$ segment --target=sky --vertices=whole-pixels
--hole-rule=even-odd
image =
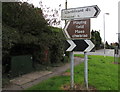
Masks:
[[[109,15],[105,15],[105,41],[107,41],[109,43],[118,42],[118,33],[117,35],[118,31],[118,4],[119,0],[67,0],[68,3],[67,4],[67,8],[73,8],[82,7],[96,5],[100,8],[101,11],[97,18],[91,18],[91,31],[92,29],[98,31],[99,31],[102,38],[102,42],[104,42],[104,29],[103,22],[104,18],[103,20],[104,13],[109,13]],[[22,0],[24,1],[28,1],[28,2],[33,4],[36,7],[40,7],[39,2],[42,1],[44,6],[45,4],[48,7],[55,9],[55,8],[57,9],[61,3],[61,8],[64,9],[65,9],[65,2],[66,0]],[[61,25],[63,29],[65,25],[64,26],[64,22],[63,20]]]

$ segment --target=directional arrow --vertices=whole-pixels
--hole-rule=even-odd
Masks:
[[[65,51],[72,51],[76,46],[76,44],[71,40],[67,40],[67,41],[70,45],[70,47]]]
[[[95,46],[92,42],[91,40],[85,40],[85,41],[89,46],[83,51],[86,52],[90,52]]]
[[[70,23],[70,21],[68,21],[66,27],[65,25],[64,31],[63,31],[66,37],[66,38],[70,38],[70,36],[67,31],[67,29]]]
[[[98,6],[96,5],[92,5],[94,6],[81,7],[75,8],[63,9],[61,12],[61,19],[64,20],[78,19],[92,18],[94,18],[98,16],[100,12],[100,10]]]
[[[95,45],[93,44],[91,40],[67,40],[67,41],[70,45],[68,49],[65,51],[78,51],[89,52],[93,49]]]

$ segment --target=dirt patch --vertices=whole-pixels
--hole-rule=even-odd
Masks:
[[[93,92],[96,92],[97,91],[96,88],[95,88],[91,86],[90,85],[88,89],[85,89],[87,88],[83,85],[77,84],[74,85],[74,89],[71,89],[69,84],[65,84],[67,85],[64,85],[61,87],[63,91],[64,90],[68,91],[73,90],[72,92],[74,92],[74,90],[79,90],[85,92],[83,91],[91,92],[89,91]]]
[[[112,64],[120,64],[119,62],[112,62]]]
[[[63,76],[70,76],[70,72],[66,72],[61,75]]]
[[[74,57],[74,60],[77,61],[84,61],[84,58],[78,57]]]

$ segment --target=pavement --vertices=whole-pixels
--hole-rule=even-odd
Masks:
[[[51,71],[40,71],[42,72],[36,71],[38,72],[35,72],[23,75],[23,76],[15,78],[15,79],[10,80],[11,83],[15,84],[21,86],[19,85],[23,85],[37,79],[41,77],[52,73]]]
[[[11,80],[10,81],[10,85],[9,85],[2,89],[5,90],[23,90],[28,88],[43,81],[44,80],[45,80],[54,76],[61,75],[68,69],[70,68],[70,63],[66,63],[65,65],[57,67],[55,67],[50,71],[39,71],[31,73],[26,74],[20,77],[15,78]],[[84,59],[76,57],[74,59],[74,64],[75,66],[83,62]]]

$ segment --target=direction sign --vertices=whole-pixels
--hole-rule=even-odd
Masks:
[[[91,36],[90,33],[91,35],[90,30],[90,19],[86,19],[82,20],[73,20],[68,22],[64,29],[64,33],[67,39],[90,39]]]
[[[61,19],[64,20],[78,19],[84,19],[89,18],[93,18],[97,17],[100,12],[100,10],[98,6],[96,5],[92,5],[94,6],[81,7],[75,8],[63,9],[61,12]]]
[[[92,42],[91,40],[67,40],[67,42],[68,42],[70,46],[65,50],[67,51],[77,51],[90,52],[95,46]]]

